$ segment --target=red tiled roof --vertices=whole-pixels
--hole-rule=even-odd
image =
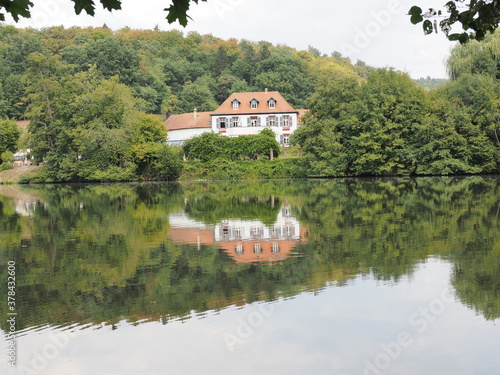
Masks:
[[[227,98],[212,114],[213,115],[243,114],[256,113],[282,113],[297,112],[282,96],[278,91],[269,91],[267,92],[254,92],[234,93]],[[275,108],[268,108],[268,100],[272,98],[276,101]],[[259,103],[258,104],[257,109],[252,109],[250,103],[252,99],[256,99]],[[232,101],[236,100],[240,101],[238,110],[233,109]]]
[[[210,121],[210,116],[211,112],[196,112],[196,120],[195,117],[194,112],[192,113],[188,113],[175,115],[171,115],[165,122],[165,125],[168,130],[178,130],[182,129],[203,128],[211,128]]]

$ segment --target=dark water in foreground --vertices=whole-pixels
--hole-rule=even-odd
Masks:
[[[334,375],[425,374],[500,374],[500,235],[500,179],[496,177],[468,177],[460,178],[375,179],[157,184],[128,184],[19,187],[0,185],[0,329],[0,374],[103,374],[107,375],[206,374],[330,374]],[[15,327],[15,367],[10,367],[8,331]],[[9,270],[15,273],[15,284],[8,284]]]

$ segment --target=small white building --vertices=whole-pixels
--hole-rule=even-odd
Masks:
[[[266,91],[262,92],[255,92],[235,93],[230,96],[211,114],[211,120],[212,130],[219,133],[224,136],[232,137],[244,135],[255,135],[267,127],[274,131],[276,135],[276,139],[281,146],[289,146],[290,136],[297,129],[299,122],[299,110],[294,109],[277,91]]]
[[[210,112],[195,112],[175,115],[172,115],[166,119],[165,124],[168,131],[167,138],[167,144],[172,145],[182,145],[183,142],[195,136],[201,135],[206,132],[212,132]]]

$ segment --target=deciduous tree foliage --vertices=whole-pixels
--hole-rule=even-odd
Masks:
[[[405,74],[382,69],[370,73],[366,82],[353,76],[339,75],[330,79],[325,78],[321,80],[316,92],[310,100],[311,111],[305,118],[305,125],[294,134],[293,141],[299,144],[304,151],[304,157],[312,173],[321,176],[377,175],[392,174],[441,174],[464,173],[493,173],[499,171],[499,158],[500,140],[498,132],[500,90],[495,79],[487,75],[464,75],[457,80],[430,92],[419,87]]]
[[[53,181],[85,181],[130,180],[139,178],[156,179],[176,179],[180,171],[180,162],[165,144],[165,127],[157,117],[144,114],[135,108],[135,101],[128,87],[118,82],[116,76],[108,80],[102,77],[101,73],[93,69],[87,72],[61,75],[61,71],[69,67],[58,64],[58,59],[35,53],[29,56],[30,67],[26,76],[28,84],[28,104],[27,115],[31,120],[30,127],[32,152],[38,161],[46,161],[44,178]]]
[[[9,151],[13,153],[17,151],[18,147],[18,143],[21,133],[21,131],[16,123],[16,122],[10,120],[4,119],[0,119],[0,155],[7,151]]]

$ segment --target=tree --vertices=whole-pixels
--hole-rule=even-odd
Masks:
[[[311,100],[311,113],[305,119],[305,125],[294,134],[294,143],[298,143],[304,151],[306,160],[309,164],[313,174],[328,176],[406,174],[414,172],[414,160],[408,152],[414,132],[415,125],[420,122],[425,112],[425,91],[419,87],[405,74],[389,70],[379,69],[370,73],[367,82],[362,82],[354,77],[347,75],[324,81],[318,88]]]
[[[18,147],[18,143],[21,133],[21,131],[15,121],[9,120],[0,120],[0,154],[1,154],[7,151],[13,152],[13,153],[17,151]]]
[[[201,85],[197,83],[187,83],[183,88],[179,95],[179,100],[178,104],[181,112],[193,112],[194,108],[200,111],[209,111],[213,110],[217,108],[217,104],[210,90],[207,86]]]
[[[229,58],[226,50],[224,46],[220,45],[217,51],[217,53],[215,59],[215,77],[219,77],[222,73],[223,71],[227,69],[229,62]]]
[[[469,74],[478,75],[485,75],[496,79],[500,78],[500,66],[499,62],[500,56],[500,33],[496,32],[486,36],[483,41],[471,41],[465,45],[458,45],[453,48],[449,57],[446,63],[448,73],[452,80],[457,80],[460,76]]]

